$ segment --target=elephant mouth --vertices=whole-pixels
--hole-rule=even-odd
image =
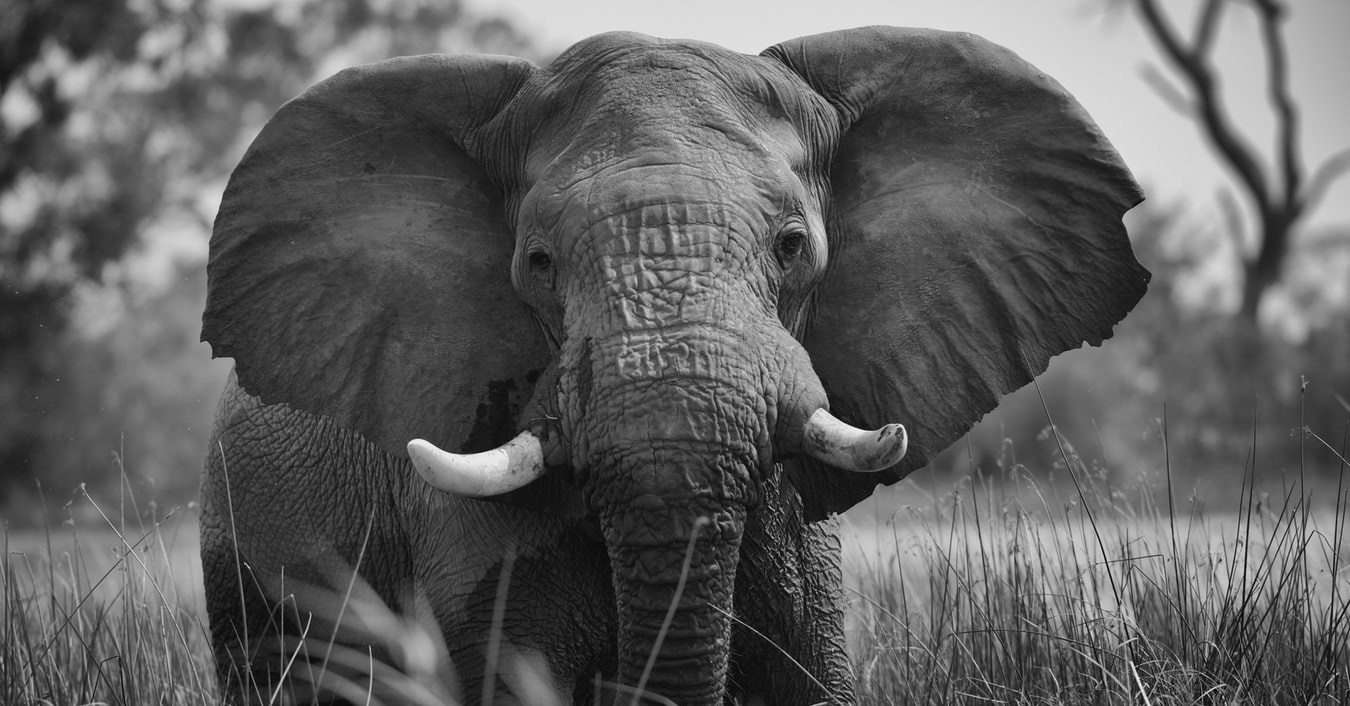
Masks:
[[[516,490],[542,477],[546,472],[543,444],[535,434],[527,430],[497,448],[478,453],[462,454],[446,451],[423,439],[414,439],[407,444],[407,452],[414,466],[423,479],[435,488],[466,497],[492,497]],[[814,411],[803,424],[797,452],[815,459],[830,467],[853,472],[878,472],[891,467],[904,458],[908,448],[908,436],[903,424],[892,423],[875,430],[860,429],[840,420],[823,407]]]

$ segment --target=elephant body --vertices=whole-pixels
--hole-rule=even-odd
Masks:
[[[278,693],[349,701],[583,703],[851,703],[835,514],[922,466],[1063,350],[1102,342],[1144,292],[1149,274],[1136,262],[1120,218],[1142,195],[1110,144],[1063,88],[1007,50],[966,34],[874,26],[789,40],[753,57],[703,43],[612,32],[580,42],[545,67],[509,57],[425,55],[352,68],[316,85],[277,111],[231,176],[212,235],[203,336],[236,370],[221,403],[203,479],[202,553],[213,642],[225,687],[238,700],[268,702]]]
[[[280,405],[267,406],[242,390],[232,374],[220,404],[202,492],[201,537],[208,614],[213,626],[232,625],[239,629],[213,629],[213,646],[221,656],[221,682],[236,690],[245,688],[239,667],[252,664],[248,677],[259,694],[270,694],[292,652],[280,647],[279,632],[301,633],[295,618],[281,628],[275,596],[286,595],[285,586],[261,587],[252,567],[286,567],[286,578],[297,586],[323,586],[341,593],[355,570],[380,602],[394,610],[414,611],[407,589],[417,586],[444,643],[450,671],[431,672],[456,697],[477,698],[482,692],[491,634],[498,633],[499,664],[494,703],[509,704],[532,693],[516,682],[509,659],[536,655],[542,666],[553,701],[525,703],[594,703],[596,680],[614,679],[616,618],[608,555],[595,524],[442,493],[419,480],[406,459],[395,458],[330,421]],[[835,520],[805,524],[800,508],[787,503],[765,503],[748,517],[734,611],[740,620],[733,635],[731,692],[746,703],[850,702],[853,678],[844,648],[840,544]],[[254,485],[322,473],[330,478],[329,493],[270,493],[265,502],[231,502]],[[370,644],[387,656],[410,634],[358,632],[354,642]],[[507,592],[499,626],[493,624],[507,561]],[[316,627],[310,632],[326,640],[329,634]]]

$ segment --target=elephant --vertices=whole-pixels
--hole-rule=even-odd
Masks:
[[[282,106],[263,128],[229,179],[211,237],[202,339],[235,366],[216,414],[201,490],[201,555],[211,638],[223,686],[239,702],[266,701],[282,692],[357,702],[402,676],[459,703],[849,704],[856,700],[845,640],[839,513],[918,469],[1065,350],[1102,343],[1145,293],[1150,273],[1137,262],[1121,218],[1144,196],[1112,145],[1067,90],[1010,51],[972,34],[878,26],[803,36],[750,56],[707,43],[610,32],[580,41],[544,67],[516,57],[441,54],[397,58],[340,71]],[[345,677],[348,691],[314,682],[314,668]]]

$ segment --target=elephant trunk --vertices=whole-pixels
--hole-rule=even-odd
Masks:
[[[675,703],[687,706],[722,704],[730,652],[734,583],[745,516],[744,508],[684,506],[649,494],[638,498],[630,509],[604,520],[618,608],[618,653],[620,658],[616,704],[630,703],[634,694],[642,694],[639,703]]]
[[[741,340],[724,335],[728,324],[689,324],[646,331],[624,330],[617,336],[571,336],[572,345],[563,350],[558,409],[586,504],[598,515],[612,566],[618,627],[616,703],[629,704],[637,688],[650,703],[723,704],[730,659],[735,582],[747,512],[756,503],[765,474],[772,473],[775,438],[785,426],[802,429],[806,415],[827,402],[803,350],[787,337],[770,358],[744,340],[780,343],[765,331],[770,328],[751,320],[733,328]]]

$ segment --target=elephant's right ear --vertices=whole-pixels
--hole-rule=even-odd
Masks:
[[[877,474],[827,472],[805,463],[794,478],[812,518],[843,511],[871,493],[877,483],[894,483],[954,442],[1008,393],[1030,382],[1060,352],[1102,342],[1144,294],[1150,275],[1135,259],[1121,216],[1143,196],[1110,142],[1064,88],[1012,52],[973,35],[893,27],[869,27],[804,37],[769,48],[764,55],[788,68],[837,110],[842,132],[831,165],[830,266],[816,293],[814,317],[803,341],[837,416],[865,429],[900,420],[909,428],[909,453],[898,465]]]
[[[490,448],[510,437],[513,415],[527,403],[535,377],[551,358],[541,331],[510,285],[513,244],[500,193],[475,155],[496,153],[501,146],[477,143],[481,127],[496,116],[537,68],[527,61],[502,57],[430,55],[397,59],[347,70],[321,83],[281,108],[261,132],[230,179],[211,239],[202,339],[212,345],[214,356],[234,358],[241,387],[268,403],[280,403],[331,418],[401,458],[410,439],[420,436],[449,449],[471,451]]]

